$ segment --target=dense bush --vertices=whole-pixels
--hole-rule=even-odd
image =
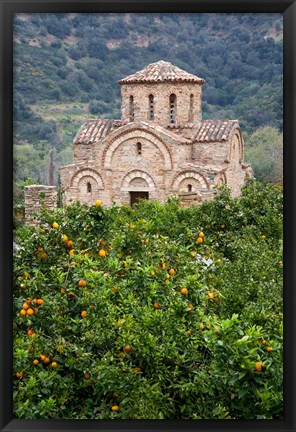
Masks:
[[[181,208],[175,198],[164,204],[144,200],[131,208],[114,206],[108,209],[98,204],[90,207],[77,203],[54,212],[43,210],[39,216],[41,223],[40,229],[22,227],[15,232],[16,247],[14,262],[15,289],[14,294],[14,413],[17,418],[121,419],[278,419],[283,417],[282,389],[282,190],[279,186],[265,185],[252,181],[243,189],[241,197],[232,199],[227,189],[222,189],[216,198],[196,208]]]

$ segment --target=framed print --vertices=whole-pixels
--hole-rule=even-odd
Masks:
[[[50,431],[247,430],[295,431],[295,353],[294,237],[295,51],[295,1],[191,1],[185,2],[21,1],[1,0],[1,283],[1,432],[46,430]]]

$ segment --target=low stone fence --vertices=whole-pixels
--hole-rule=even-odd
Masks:
[[[31,185],[25,187],[25,221],[27,225],[38,227],[39,226],[39,222],[35,215],[36,212],[40,210],[41,207],[44,207],[48,209],[53,210],[57,208],[57,189],[55,186],[39,185]]]

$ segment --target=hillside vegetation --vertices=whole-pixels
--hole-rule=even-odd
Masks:
[[[203,117],[215,119],[239,119],[248,149],[249,137],[263,127],[272,128],[272,134],[282,132],[282,18],[280,14],[58,14],[33,14],[17,14],[14,20],[14,107],[15,181],[27,181],[29,177],[38,182],[48,183],[49,150],[55,149],[55,160],[56,174],[58,166],[72,162],[72,141],[81,123],[87,118],[120,118],[120,88],[116,81],[160,59],[171,62],[177,66],[206,80],[203,93]],[[262,149],[263,165],[269,165],[268,171],[256,166],[256,174],[264,178],[264,172],[268,172],[271,180],[281,182],[281,169],[269,170],[278,164]]]
[[[16,418],[104,419],[283,419],[282,284],[282,188],[275,185],[266,185],[250,181],[239,198],[231,199],[228,189],[222,189],[217,197],[196,208],[181,208],[176,200],[170,199],[165,205],[145,200],[133,207],[102,207],[100,202],[90,208],[77,204],[52,212],[44,210],[40,216],[41,230],[23,226],[15,234],[16,248],[14,260],[14,414]]]

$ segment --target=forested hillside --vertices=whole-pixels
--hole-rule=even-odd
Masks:
[[[120,88],[117,81],[125,76],[161,59],[171,63],[206,80],[203,92],[203,117],[214,119],[239,119],[245,138],[247,160],[257,162],[255,173],[260,180],[281,182],[282,131],[282,20],[281,14],[18,14],[14,21],[14,89],[15,181],[20,182],[31,180],[48,184],[49,151],[55,149],[54,162],[57,174],[58,166],[71,162],[72,152],[72,141],[81,123],[87,118],[120,118]],[[270,152],[275,146],[278,151]]]

